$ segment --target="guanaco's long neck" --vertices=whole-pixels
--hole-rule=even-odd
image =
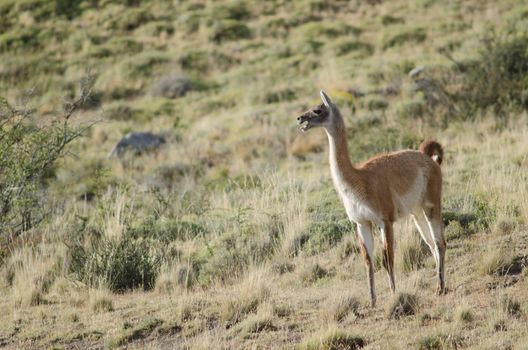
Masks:
[[[345,186],[353,190],[356,195],[362,198],[366,198],[366,192],[364,182],[357,169],[353,165],[349,158],[348,145],[345,125],[342,117],[337,109],[332,112],[334,113],[333,124],[325,128],[329,142],[329,157],[332,175],[335,182],[345,181]]]

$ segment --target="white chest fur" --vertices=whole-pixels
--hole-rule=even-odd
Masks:
[[[332,180],[333,178],[334,185],[345,207],[346,212],[350,220],[356,222],[369,221],[377,223],[381,222],[381,218],[370,209],[367,203],[366,203],[357,196],[352,186],[346,182],[337,167],[331,165]]]

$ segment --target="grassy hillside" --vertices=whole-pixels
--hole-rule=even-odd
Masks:
[[[495,1],[360,1],[278,0],[272,1],[0,0],[0,95],[13,105],[23,105],[31,88],[30,105],[35,108],[34,125],[46,124],[67,100],[78,96],[78,81],[90,74],[95,81],[90,98],[70,122],[83,126],[96,122],[40,180],[39,204],[28,223],[23,231],[0,233],[0,345],[9,348],[164,348],[439,349],[525,349],[528,342],[528,223],[528,115],[528,2],[515,0]],[[330,180],[325,133],[318,129],[302,135],[297,128],[295,118],[318,101],[318,90],[325,89],[340,108],[348,127],[349,149],[354,163],[378,153],[416,147],[426,138],[436,138],[445,148],[443,209],[448,247],[446,262],[447,295],[436,297],[434,262],[411,222],[401,221],[396,226],[396,296],[391,294],[381,261],[380,240],[376,238],[378,307],[369,308],[365,269],[357,247],[355,227],[348,220]],[[164,135],[168,142],[157,151],[139,155],[129,153],[122,160],[107,156],[117,142],[129,131],[150,131]],[[408,75],[416,67],[421,73]]]

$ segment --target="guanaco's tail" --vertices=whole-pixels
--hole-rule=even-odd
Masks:
[[[437,142],[433,140],[427,140],[423,142],[422,142],[420,146],[419,147],[420,152],[421,152],[427,155],[440,165],[441,165],[443,158],[443,149],[441,145]]]

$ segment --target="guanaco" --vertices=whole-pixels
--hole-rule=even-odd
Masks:
[[[366,267],[372,308],[376,303],[373,260],[374,242],[372,231],[374,225],[379,226],[383,248],[383,264],[388,274],[391,291],[395,292],[394,269],[394,248],[393,225],[396,220],[411,216],[422,238],[430,249],[435,261],[438,280],[437,292],[441,294],[445,291],[444,264],[446,248],[441,211],[442,176],[440,167],[443,157],[443,148],[437,141],[424,141],[418,150],[404,150],[375,156],[358,165],[353,165],[349,157],[345,124],[339,109],[325,92],[321,90],[320,94],[323,103],[310,109],[297,118],[298,125],[303,132],[316,127],[322,127],[326,132],[329,143],[329,159],[332,179],[337,192],[344,205],[348,218],[357,225],[358,241]]]

